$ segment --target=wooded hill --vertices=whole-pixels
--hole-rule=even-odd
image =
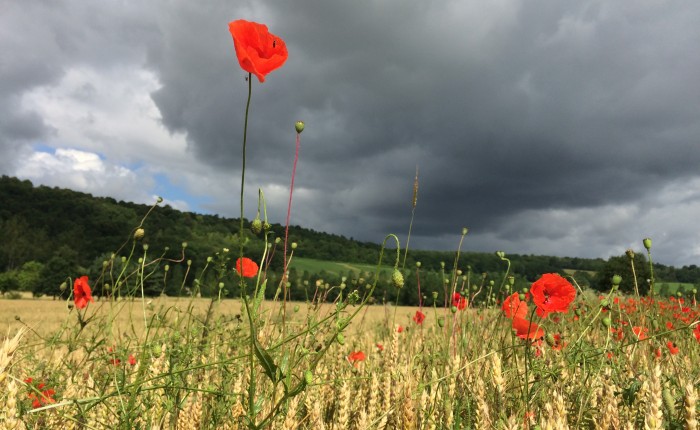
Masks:
[[[130,252],[134,230],[149,213],[143,223],[145,234],[136,251],[137,255],[143,254],[142,244],[148,244],[148,259],[162,257],[170,260],[169,288],[156,285],[151,293],[179,294],[182,286],[188,288],[207,263],[207,257],[216,257],[231,268],[233,257],[227,263],[223,262],[222,249],[229,248],[232,256],[237,255],[239,240],[239,220],[175,210],[167,205],[155,207],[98,197],[65,189],[34,185],[29,181],[2,175],[0,179],[0,273],[0,292],[15,289],[29,289],[38,294],[57,294],[57,287],[68,278],[88,273],[92,279],[98,277],[105,263],[115,253],[118,258]],[[610,270],[620,274],[630,263],[622,256],[607,260],[582,258],[506,254],[512,263],[510,273],[516,277],[518,289],[546,272],[574,273],[581,285],[604,289],[609,288]],[[362,242],[297,226],[289,226],[289,241],[298,243],[294,256],[309,259],[376,265],[381,247],[376,243]],[[442,297],[443,272],[441,266],[442,261],[449,276],[455,257],[455,251],[409,250],[405,264],[407,292],[418,288],[415,273],[416,262],[421,261],[421,281],[424,291],[438,291]],[[460,254],[459,264],[464,276],[468,275],[470,287],[493,281],[496,287],[501,286],[506,263],[493,253],[481,253],[465,251]],[[347,273],[342,275],[314,273],[308,267],[301,273],[295,273],[293,280],[303,287],[303,294],[311,294],[319,277],[331,285],[340,285],[343,275],[347,282],[368,282],[373,273]],[[700,283],[700,269],[696,266],[677,268],[654,264],[655,278],[669,282]],[[250,223],[246,219],[243,237],[247,256],[257,260],[262,257],[265,244],[262,234],[256,235],[249,230]],[[278,245],[267,274],[273,281],[282,269],[281,249]],[[388,290],[388,268],[385,273],[380,275],[380,296],[390,301],[394,293]],[[284,225],[270,225],[268,242],[284,237]],[[646,275],[644,254],[639,250],[635,258],[641,281]],[[417,291],[410,294],[402,293],[401,301],[408,304],[417,302]],[[384,264],[391,266],[393,253],[385,253]],[[235,288],[227,289],[228,295],[235,296]],[[268,281],[268,288],[274,295],[275,288]],[[183,256],[183,243],[187,244]]]

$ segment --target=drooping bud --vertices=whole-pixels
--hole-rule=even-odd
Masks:
[[[395,287],[401,289],[404,285],[404,278],[400,271],[397,269],[395,269],[392,275],[392,283]]]
[[[295,129],[298,134],[301,134],[303,131],[305,127],[305,123],[302,121],[298,121],[296,122],[295,123]]]
[[[255,235],[260,234],[263,228],[263,226],[262,222],[259,217],[257,217],[252,221],[251,226],[251,230]]]

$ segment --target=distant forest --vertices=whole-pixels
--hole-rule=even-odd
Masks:
[[[132,250],[134,230],[148,213],[143,225],[145,233],[136,250],[139,256],[144,255],[143,244],[148,245],[146,259],[162,258],[169,260],[169,287],[160,287],[164,274],[156,275],[147,294],[183,294],[182,285],[190,292],[208,261],[208,257],[216,257],[219,262],[223,248],[231,249],[230,271],[239,246],[239,220],[179,211],[167,205],[155,207],[98,197],[65,189],[34,185],[29,181],[2,175],[0,179],[0,293],[13,290],[28,290],[37,295],[61,295],[60,285],[68,279],[85,274],[97,280],[108,261],[118,260]],[[514,288],[525,287],[545,272],[571,273],[582,287],[607,290],[613,273],[623,275],[622,291],[633,291],[629,255],[601,259],[505,254],[511,262],[510,272],[517,282]],[[379,244],[316,231],[298,226],[289,226],[289,242],[297,242],[296,257],[351,263],[377,264],[380,252]],[[417,304],[416,262],[421,262],[420,279],[423,293],[436,291],[442,301],[444,278],[452,272],[456,251],[409,250],[405,263],[406,293],[402,292],[398,299],[405,304]],[[465,288],[471,290],[483,285],[496,293],[503,282],[506,262],[493,253],[462,251],[458,263]],[[373,273],[349,273],[333,278],[325,274],[304,272],[293,277],[300,287],[294,289],[299,300],[313,294],[316,281],[323,277],[323,282],[332,285],[349,284],[356,288],[362,283],[372,281]],[[694,265],[677,268],[654,263],[654,279],[700,285],[700,268]],[[256,235],[250,229],[250,222],[245,220],[246,228],[242,235],[247,256],[259,261],[265,248],[263,233]],[[645,250],[636,250],[633,256],[640,289],[645,290],[649,273]],[[385,300],[397,300],[396,293],[390,288],[388,272],[379,274],[377,296]],[[268,279],[279,279],[282,268],[281,248],[277,246],[268,271]],[[284,237],[284,225],[271,224],[269,242]],[[204,295],[217,293],[213,278],[206,278],[210,285],[199,290]],[[393,251],[384,254],[383,264],[392,265]],[[272,297],[277,287],[269,281],[267,294]],[[232,297],[239,293],[232,287],[225,292]],[[229,279],[227,284],[237,284]]]

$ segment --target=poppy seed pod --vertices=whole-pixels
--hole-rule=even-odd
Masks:
[[[144,236],[145,234],[145,230],[142,228],[137,228],[135,231],[133,236],[135,240],[141,240]]]
[[[612,285],[615,286],[619,286],[622,280],[622,277],[619,275],[614,275],[612,278]]]
[[[302,121],[297,121],[295,124],[295,129],[298,134],[301,134],[303,131],[305,127],[305,123]]]
[[[652,239],[650,238],[646,238],[644,239],[643,240],[643,244],[645,248],[649,251],[651,249],[652,243]]]

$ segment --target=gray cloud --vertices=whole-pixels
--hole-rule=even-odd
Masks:
[[[595,1],[530,2],[496,1],[407,2],[402,0],[343,2],[303,0],[292,2],[259,1],[233,6],[222,1],[202,5],[185,1],[156,3],[34,3],[29,10],[13,2],[1,22],[0,51],[13,53],[0,70],[0,114],[0,148],[3,152],[2,171],[10,171],[20,149],[50,136],[56,126],[35,112],[22,110],[21,95],[39,86],[55,85],[70,67],[85,66],[104,71],[121,68],[144,68],[156,74],[161,87],[150,94],[168,131],[185,135],[190,162],[143,159],[175,177],[180,171],[184,188],[213,198],[204,209],[234,216],[238,213],[234,192],[240,173],[240,150],[247,84],[236,60],[227,22],[239,18],[263,22],[287,42],[290,58],[283,68],[271,73],[263,85],[254,80],[249,127],[247,205],[252,208],[258,186],[266,189],[272,221],[283,222],[294,147],[293,122],[305,120],[292,221],[297,224],[377,242],[388,232],[403,233],[408,226],[414,169],[420,167],[420,191],[412,245],[453,250],[461,226],[471,227],[469,246],[480,250],[591,256],[618,255],[647,235],[658,235],[660,260],[682,264],[697,263],[700,253],[687,239],[700,240],[691,223],[696,202],[691,186],[698,183],[700,124],[700,57],[694,54],[700,35],[700,5],[690,1],[627,4]],[[76,97],[91,97],[91,88],[85,85]]]

